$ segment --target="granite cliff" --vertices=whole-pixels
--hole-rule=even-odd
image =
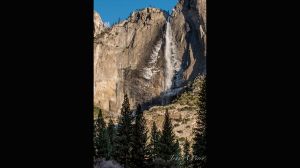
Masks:
[[[118,115],[123,99],[125,93],[128,94],[132,108],[134,108],[137,103],[141,103],[145,110],[154,105],[163,105],[167,104],[176,96],[184,90],[189,82],[194,80],[198,75],[206,73],[206,0],[180,0],[171,13],[155,8],[146,8],[134,12],[126,19],[110,27],[106,27],[98,13],[94,12],[94,104],[112,115]]]

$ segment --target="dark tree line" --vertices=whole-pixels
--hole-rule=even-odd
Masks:
[[[178,140],[176,140],[171,119],[168,110],[166,110],[162,131],[159,130],[155,122],[152,123],[151,131],[147,130],[146,123],[141,106],[138,104],[135,111],[130,110],[129,98],[125,95],[121,110],[121,115],[118,120],[118,124],[114,124],[111,118],[107,126],[103,118],[101,109],[94,124],[94,158],[97,159],[113,160],[117,162],[125,168],[138,168],[149,167],[159,168],[163,167],[168,168],[189,168],[193,167],[202,168],[207,168],[207,131],[206,126],[207,122],[206,91],[206,80],[204,80],[199,97],[199,107],[197,123],[193,145],[186,139],[183,147],[183,151],[181,153]]]
[[[206,77],[205,77],[201,87],[201,90],[199,96],[199,107],[197,123],[197,127],[195,130],[195,135],[194,140],[195,142],[193,146],[193,154],[194,158],[192,163],[194,168],[206,168],[207,166],[207,94],[206,96],[207,90],[207,82]]]

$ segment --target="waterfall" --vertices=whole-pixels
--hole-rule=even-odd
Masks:
[[[162,45],[162,40],[159,40],[156,45],[155,45],[149,60],[147,66],[143,68],[143,77],[148,80],[150,80],[155,73],[159,71],[158,70],[156,67],[156,64],[158,60],[159,55],[158,55]]]
[[[171,87],[173,86],[175,87],[180,86],[182,77],[181,78],[182,71],[180,67],[181,62],[178,60],[177,51],[177,47],[175,41],[173,40],[172,31],[170,23],[170,18],[168,18],[166,23],[166,27],[164,39],[165,40],[164,55],[165,60],[164,71],[164,91],[167,95],[176,94],[174,88]],[[159,57],[159,52],[162,48],[163,40],[161,39],[156,42],[156,43],[153,48],[152,52],[146,65],[142,70],[142,77],[147,80],[148,80],[152,79],[153,75],[159,71],[159,69],[156,65]]]
[[[165,85],[164,90],[167,91],[171,88],[174,75],[180,70],[180,62],[178,61],[177,54],[176,45],[174,41],[173,42],[172,31],[170,24],[169,19],[168,17],[166,25],[165,44],[165,49],[164,53],[165,57]]]

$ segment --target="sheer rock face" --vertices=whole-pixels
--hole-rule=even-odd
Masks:
[[[125,93],[129,94],[128,95],[133,109],[137,103],[147,102],[148,104],[157,103],[160,99],[165,91],[166,65],[165,53],[166,45],[166,23],[169,17],[172,36],[176,49],[176,56],[181,64],[181,83],[171,88],[175,90],[183,87],[199,73],[205,73],[206,43],[206,21],[205,17],[206,13],[206,7],[205,0],[182,0],[176,5],[170,18],[167,13],[159,9],[151,8],[146,8],[140,11],[134,12],[125,20],[110,27],[105,27],[99,15],[94,13],[95,30],[94,33],[94,104],[100,107],[105,111],[109,111],[113,115],[118,115],[123,99]]]
[[[177,43],[178,51],[181,53],[177,53],[182,57],[182,64],[184,71],[184,79],[189,80],[194,79],[197,74],[202,73],[206,73],[206,0],[180,0],[178,4],[176,5],[172,14],[173,19],[172,22],[172,26]]]
[[[94,37],[98,34],[102,32],[105,28],[104,24],[99,14],[95,11],[94,12]]]

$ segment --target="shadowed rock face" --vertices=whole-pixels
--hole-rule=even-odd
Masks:
[[[111,27],[105,27],[99,15],[94,13],[94,89],[94,104],[100,107],[105,111],[110,111],[112,115],[118,115],[123,99],[125,93],[129,94],[128,95],[133,109],[137,103],[148,102],[144,105],[149,105],[157,103],[167,103],[165,97],[179,93],[182,88],[191,80],[195,78],[197,74],[205,73],[206,47],[206,19],[205,21],[206,9],[205,0],[182,0],[176,5],[171,16],[164,11],[153,8],[147,8],[133,13],[125,20]],[[167,70],[169,70],[166,65],[176,66],[173,60],[178,60],[179,68],[174,74],[171,88],[167,90],[166,85]],[[167,33],[167,21],[169,21],[168,27],[169,33]],[[165,54],[169,54],[168,59]]]

